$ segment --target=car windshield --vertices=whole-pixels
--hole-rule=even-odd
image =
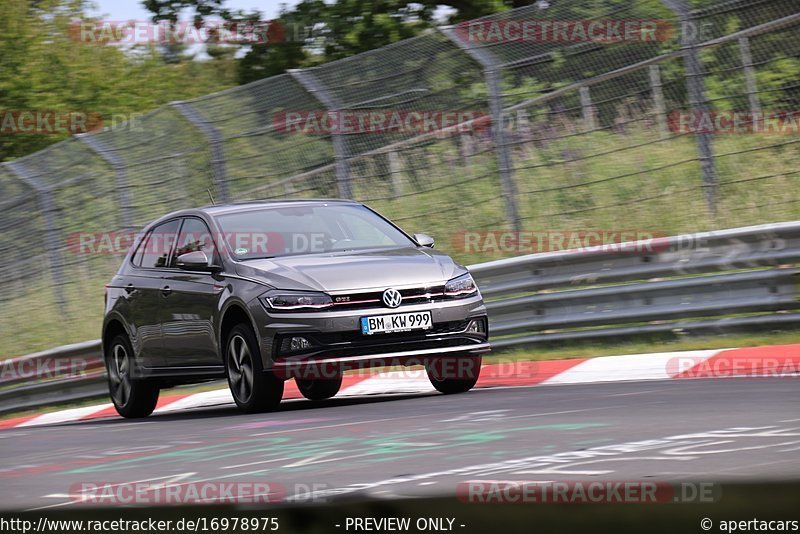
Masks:
[[[240,260],[376,248],[410,247],[415,245],[406,235],[372,211],[360,205],[350,204],[319,204],[307,205],[267,207],[261,209],[249,209],[236,213],[223,214],[216,217],[224,238],[234,259]]]

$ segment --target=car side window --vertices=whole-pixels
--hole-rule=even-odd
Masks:
[[[132,264],[141,268],[143,255],[146,248],[146,243],[149,239],[150,233],[152,232],[148,232],[148,233],[139,243],[139,245],[134,254],[131,260]]]
[[[215,246],[209,229],[205,222],[198,218],[192,217],[186,217],[184,221],[177,239],[177,246],[173,255],[170,261],[169,267],[177,267],[177,257],[190,252],[201,251],[205,252],[209,259],[214,264],[219,264],[218,258],[216,254]]]
[[[146,268],[163,268],[167,266],[169,261],[171,251],[175,243],[177,231],[180,225],[180,220],[176,219],[161,224],[157,226],[151,231],[143,245],[144,250],[141,261],[141,267]]]

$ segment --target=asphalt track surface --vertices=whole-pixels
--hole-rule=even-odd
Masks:
[[[470,480],[685,480],[730,482],[800,480],[800,382],[784,378],[702,379],[486,389],[450,396],[435,394],[333,399],[324,402],[288,401],[275,413],[243,416],[230,406],[159,415],[138,421],[115,419],[0,431],[0,507],[4,510],[65,510],[75,506],[74,487],[85,482],[114,484],[137,481],[265,481],[284,486],[289,498],[305,499],[311,487],[316,499],[329,500],[349,496],[377,498],[453,495],[459,482]]]

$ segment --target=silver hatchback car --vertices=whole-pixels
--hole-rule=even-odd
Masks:
[[[302,395],[314,401],[331,397],[340,389],[343,372],[389,366],[424,365],[433,386],[444,394],[470,390],[479,378],[481,355],[489,350],[487,312],[476,284],[466,269],[433,248],[433,239],[424,234],[409,235],[371,209],[357,202],[338,200],[300,200],[220,205],[171,213],[145,227],[106,289],[106,306],[102,337],[111,397],[118,412],[125,417],[143,417],[154,411],[160,388],[226,377],[238,408],[248,413],[270,410],[280,402],[286,380],[294,378]]]

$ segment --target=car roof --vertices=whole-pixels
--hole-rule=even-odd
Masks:
[[[321,205],[335,203],[361,205],[356,201],[344,199],[280,199],[282,200],[254,201],[245,201],[211,205],[195,208],[179,210],[165,215],[159,218],[151,224],[155,224],[168,219],[181,216],[198,215],[198,213],[204,213],[212,216],[243,211],[247,211],[261,208],[265,208],[285,206],[310,205]]]
[[[211,215],[268,207],[275,207],[287,205],[322,205],[331,203],[360,204],[356,201],[344,199],[287,199],[285,200],[253,201],[234,202],[222,205],[209,205],[199,209]]]

